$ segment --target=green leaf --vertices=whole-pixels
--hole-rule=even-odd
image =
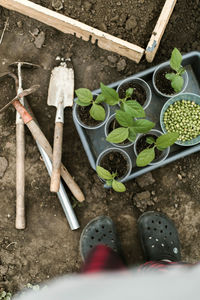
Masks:
[[[107,170],[100,166],[97,166],[96,169],[98,176],[103,179],[108,180],[112,180],[112,174]]]
[[[135,128],[130,127],[132,128],[129,128],[129,133],[128,140],[132,142],[135,141],[137,135],[134,129]]]
[[[99,94],[95,100],[94,102],[97,104],[101,103],[101,102],[105,101],[105,97],[101,94]]]
[[[109,142],[116,143],[120,143],[124,141],[128,138],[129,134],[129,128],[125,128],[121,127],[119,128],[118,128],[114,130],[107,136],[106,140]]]
[[[133,124],[133,118],[127,113],[121,110],[117,110],[116,113],[116,119],[119,124],[124,127],[131,127]]]
[[[174,73],[167,73],[165,76],[165,78],[171,81],[176,77],[176,74]]]
[[[167,133],[162,135],[157,138],[156,142],[156,146],[160,148],[164,149],[174,144],[178,138],[179,134],[175,132],[170,132],[172,133]]]
[[[122,104],[124,105],[122,106],[124,111],[129,113],[132,117],[140,118],[145,117],[145,113],[143,108],[137,101],[133,100],[129,100]]]
[[[175,92],[180,92],[182,89],[184,82],[184,80],[182,76],[176,75],[171,82],[171,86],[172,86]]]
[[[89,112],[93,119],[98,120],[96,121],[101,121],[105,120],[106,113],[105,112],[104,108],[100,105],[93,103],[91,108]]]
[[[112,88],[106,86],[102,83],[100,84],[102,93],[103,97],[104,95],[105,100],[104,100],[107,104],[112,105],[116,105],[119,101],[119,96],[117,92]]]
[[[181,66],[182,59],[182,55],[181,54],[177,48],[173,48],[175,49],[173,50],[171,55],[170,64],[171,68],[177,72],[178,72]]]
[[[145,119],[141,119],[134,121],[134,125],[132,126],[134,129],[136,133],[146,133],[150,130],[155,126],[155,123],[152,122]]]
[[[126,98],[128,98],[132,96],[134,89],[135,88],[128,88],[126,91]]]
[[[185,71],[185,68],[181,66],[178,72],[180,74],[178,75],[182,75]]]
[[[89,106],[91,103],[90,102],[86,103],[81,102],[78,98],[75,102],[79,105],[82,106]]]
[[[112,188],[117,192],[125,192],[126,190],[126,188],[124,184],[120,182],[115,180],[116,179],[113,179],[112,184]]]
[[[143,167],[147,165],[153,161],[155,157],[155,153],[154,148],[149,148],[151,149],[146,149],[139,153],[139,155],[137,157],[136,161],[136,165],[140,167]]]
[[[155,139],[152,137],[147,137],[146,140],[147,143],[151,145],[151,144],[155,143]]]
[[[91,103],[93,99],[93,96],[90,90],[85,88],[80,88],[76,90],[75,91],[75,92],[79,100],[84,103]]]

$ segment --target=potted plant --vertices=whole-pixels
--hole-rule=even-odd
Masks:
[[[186,71],[185,68],[183,68],[181,64],[182,60],[182,56],[178,49],[174,48],[171,55],[170,61],[160,64],[155,70],[153,74],[153,84],[154,88],[158,94],[164,97],[168,97],[169,98],[184,91],[186,89],[188,82],[188,76]]]
[[[136,159],[136,165],[139,167],[143,167],[149,165],[153,165],[159,163],[164,160],[165,160],[168,155],[170,150],[170,146],[174,144],[178,138],[179,134],[176,132],[163,134],[161,131],[157,130],[153,129],[155,130],[151,130],[148,134],[143,134],[138,136],[134,145],[134,151],[137,158]]]
[[[127,93],[127,90],[132,89],[131,99],[133,99],[137,101],[143,108],[145,110],[149,105],[151,101],[152,95],[152,94],[151,90],[149,86],[143,79],[139,78],[127,78],[121,82],[116,91],[118,92],[120,98],[125,98]]]
[[[131,160],[129,156],[124,150],[117,148],[109,148],[101,152],[101,153],[98,157],[96,163],[96,169],[98,176],[108,185],[106,186],[111,186],[114,190],[118,192],[122,192],[126,190],[125,186],[120,182],[123,181],[129,176],[132,169],[132,164]]]
[[[155,124],[145,119],[140,119],[145,117],[145,112],[143,108],[136,100],[132,100],[132,97],[134,89],[129,87],[125,92],[125,96],[121,99],[118,92],[111,88],[106,86],[101,83],[101,88],[102,94],[105,100],[104,101],[110,105],[114,105],[119,104],[121,109],[116,110],[116,113],[111,116],[106,123],[105,127],[105,131],[106,139],[110,143],[120,147],[127,147],[134,143],[135,140],[138,133],[146,133],[155,126]]]
[[[110,109],[108,105],[104,102],[104,98],[101,94],[97,95],[93,95],[91,91],[88,89],[84,88],[80,88],[75,91],[76,94],[78,98],[74,101],[76,102],[74,106],[75,114],[75,118],[79,125],[87,129],[97,129],[102,126],[104,125],[108,118],[110,113]]]

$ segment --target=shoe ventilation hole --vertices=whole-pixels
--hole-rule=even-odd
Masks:
[[[163,233],[163,230],[160,230],[160,233]]]
[[[94,246],[90,245],[90,249],[91,248]]]
[[[167,236],[164,236],[164,239],[167,239]]]
[[[154,223],[154,220],[152,220],[152,223]]]
[[[98,232],[100,231],[96,229],[97,234]]]
[[[112,234],[112,231],[110,231],[108,232]]]
[[[165,226],[166,230],[168,226],[166,224]]]
[[[106,234],[103,234],[104,237],[106,237]]]
[[[112,238],[111,240],[112,244],[114,241]]]
[[[104,229],[104,226],[102,224],[102,229]]]
[[[170,235],[172,235],[171,231],[169,234]]]
[[[150,227],[146,228],[149,230],[150,230]]]
[[[154,228],[154,232],[155,231],[158,229]]]
[[[99,243],[101,240],[102,239],[98,239]]]
[[[161,221],[157,222],[160,224],[161,224]]]
[[[92,235],[91,239],[93,240],[94,238]]]

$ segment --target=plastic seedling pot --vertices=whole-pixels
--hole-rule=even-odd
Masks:
[[[140,78],[133,78],[129,77],[121,82],[118,86],[116,91],[119,93],[120,93],[120,90],[126,85],[128,90],[129,87],[128,86],[129,83],[131,88],[133,84],[140,86],[145,92],[146,96],[146,99],[143,105],[140,106],[142,106],[144,110],[148,107],[151,101],[152,97],[152,93],[150,88],[146,81]],[[138,99],[134,99],[132,100],[136,100]],[[125,97],[125,95],[122,96]]]
[[[118,178],[117,180],[121,182],[127,181],[126,180],[129,175],[130,175],[132,168],[132,162],[130,157],[127,152],[126,152],[122,149],[116,148],[112,147],[114,148],[109,148],[101,152],[97,159],[96,163],[96,167],[99,166],[101,166],[101,162],[104,157],[110,153],[116,152],[120,153],[127,162],[127,170],[123,177]]]
[[[105,120],[99,123],[95,126],[90,126],[86,124],[85,124],[82,122],[78,113],[78,106],[79,106],[76,102],[74,105],[74,115],[75,119],[79,125],[86,129],[93,130],[97,129],[103,126],[107,121],[109,117],[110,113],[110,109],[109,105],[108,105],[105,103],[101,103],[105,110],[106,114]]]
[[[155,136],[155,138],[156,138],[162,135],[163,133],[161,131],[154,129],[150,130],[147,134],[142,134],[138,135],[138,137],[136,139],[134,146],[134,152],[136,156],[137,157],[139,153],[137,151],[137,144],[138,142],[141,138],[142,137],[150,134]],[[165,160],[169,154],[170,150],[170,147],[169,147],[167,148],[166,148],[158,158],[153,160],[149,165],[153,165],[158,164]]]
[[[110,125],[115,118],[115,115],[117,114],[114,114],[110,116],[106,123],[104,129],[105,127],[105,133],[106,139],[109,133],[109,129]],[[134,142],[129,141],[125,143],[118,143],[120,144],[108,142],[112,145],[120,148],[125,148],[129,147],[134,144],[135,140]]]
[[[182,76],[184,81],[183,87],[181,91],[179,93],[167,94],[163,93],[157,88],[156,83],[156,78],[161,70],[166,68],[170,68],[170,62],[168,61],[166,62],[161,64],[157,67],[153,73],[153,76],[152,80],[153,86],[157,94],[161,96],[166,98],[170,98],[174,96],[184,92],[186,90],[188,83],[188,75],[187,71],[184,72]]]

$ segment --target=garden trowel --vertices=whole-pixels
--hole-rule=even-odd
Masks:
[[[64,108],[68,106],[73,106],[74,88],[74,72],[72,66],[68,67],[69,62],[70,64],[70,59],[66,60],[68,61],[61,62],[61,64],[53,69],[51,75],[48,93],[48,99],[47,101],[48,105],[57,107],[55,122],[54,140],[53,151],[52,170],[50,190],[52,192],[59,192],[60,182],[61,163],[62,149],[63,128],[64,120]]]

